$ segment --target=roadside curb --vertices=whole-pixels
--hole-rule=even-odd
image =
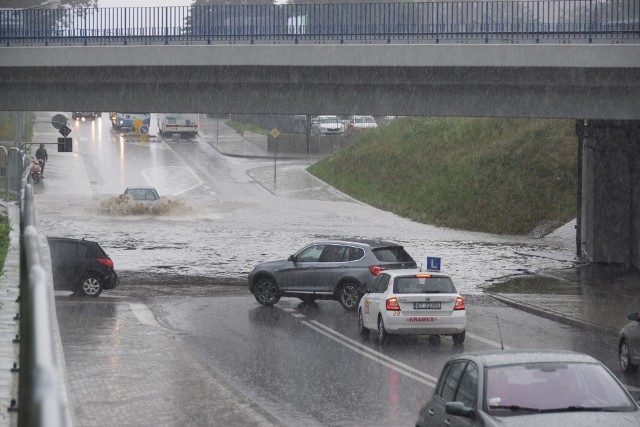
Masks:
[[[589,331],[607,334],[613,334],[617,335],[619,331],[613,328],[600,325],[570,316],[551,310],[546,309],[522,302],[506,296],[485,291],[484,293],[512,307],[528,313],[532,314],[570,326],[580,328]]]

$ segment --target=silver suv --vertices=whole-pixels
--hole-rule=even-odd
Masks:
[[[307,303],[320,299],[338,300],[344,308],[350,310],[355,310],[367,287],[380,271],[388,269],[417,268],[417,264],[402,246],[384,240],[357,240],[332,240],[312,242],[285,260],[262,263],[253,268],[248,277],[248,287],[260,304],[271,305],[277,303],[282,296],[296,297]]]

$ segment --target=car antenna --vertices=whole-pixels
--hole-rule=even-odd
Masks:
[[[499,322],[498,316],[496,314],[496,318],[498,329],[500,339],[501,349],[504,350],[503,340],[502,339],[500,327]]]

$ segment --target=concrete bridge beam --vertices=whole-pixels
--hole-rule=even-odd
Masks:
[[[582,150],[581,192],[579,226],[579,243],[582,255],[594,263],[618,264],[626,268],[633,267],[640,269],[640,184],[640,121],[600,120],[589,120],[577,128]]]

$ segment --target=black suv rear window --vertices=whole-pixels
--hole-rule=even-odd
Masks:
[[[380,262],[412,262],[414,261],[409,254],[405,251],[403,247],[399,246],[394,246],[390,247],[386,247],[378,248],[373,249],[373,253]]]

